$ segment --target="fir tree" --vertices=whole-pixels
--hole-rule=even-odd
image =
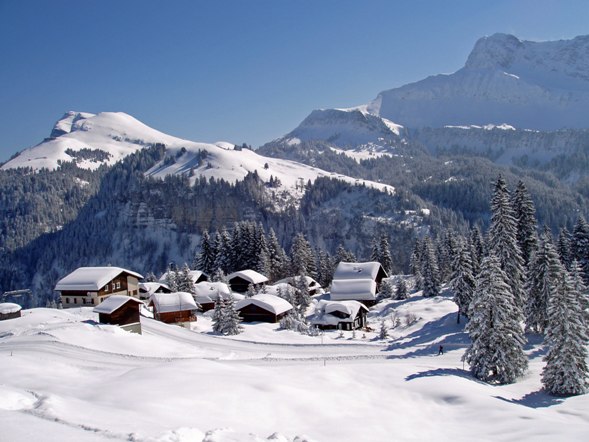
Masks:
[[[356,257],[353,252],[347,250],[340,244],[337,248],[336,250],[334,263],[334,267],[341,262],[356,262]]]
[[[175,271],[173,271],[171,266],[170,265],[167,269],[165,277],[165,282],[169,289],[173,292],[174,292],[178,291],[177,276]]]
[[[380,258],[378,261],[381,265],[387,274],[390,274],[393,268],[393,261],[391,253],[388,235],[383,233],[380,238],[379,248],[380,250]]]
[[[224,319],[225,315],[225,311],[224,307],[225,305],[225,301],[223,295],[219,294],[215,302],[215,305],[212,317],[212,327],[213,331],[217,333],[221,333],[223,329]]]
[[[398,300],[403,300],[408,298],[408,291],[406,283],[404,279],[403,278],[399,278],[397,282],[395,294],[395,299]]]
[[[560,259],[566,270],[569,271],[572,269],[573,258],[571,245],[572,239],[569,231],[565,227],[561,229],[559,235],[557,248]]]
[[[470,365],[471,371],[475,377],[486,382],[504,384],[511,383],[524,373],[527,367],[527,360],[523,350],[525,339],[520,324],[522,319],[520,314],[521,310],[516,307],[512,293],[507,281],[507,275],[501,268],[500,259],[493,255],[484,258],[481,264],[481,271],[476,280],[476,285],[472,303],[470,320],[466,327],[472,342],[462,358]]]
[[[588,379],[589,371],[587,364],[587,346],[589,339],[586,318],[579,301],[582,294],[577,291],[572,277],[566,273],[562,275],[559,287],[554,296],[550,298],[548,308],[548,326],[546,332],[546,341],[548,348],[548,352],[544,359],[546,363],[542,373],[542,383],[545,390],[552,394],[564,396],[583,394],[589,389]]]
[[[242,333],[242,327],[240,326],[241,318],[235,307],[235,303],[234,298],[230,297],[224,301],[224,306],[223,325],[221,333],[225,335],[236,335]]]
[[[485,254],[484,245],[484,241],[481,232],[478,227],[474,227],[471,231],[469,239],[471,250],[471,261],[473,273],[472,275],[476,277],[480,270],[480,265]]]
[[[535,213],[535,207],[527,189],[523,182],[519,181],[515,190],[512,203],[516,222],[516,238],[522,254],[523,264],[526,268],[536,247],[537,243],[537,237],[536,233],[537,227],[537,223]]]
[[[584,283],[589,286],[589,225],[583,216],[579,216],[573,231],[572,252],[573,259],[577,261],[583,272]]]
[[[423,245],[417,238],[410,259],[410,270],[411,274],[415,276],[415,287],[418,291],[423,289],[423,279],[421,270],[422,266],[422,255]]]
[[[380,285],[380,289],[379,296],[380,297],[384,299],[393,299],[395,294],[391,282],[387,279],[383,279]]]
[[[216,254],[208,231],[204,230],[201,237],[200,249],[200,253],[198,259],[196,263],[196,268],[200,270],[209,275],[212,274],[215,269]]]
[[[257,292],[253,284],[250,283],[244,296],[249,298],[254,296],[258,293]]]
[[[550,235],[545,232],[540,235],[539,243],[536,251],[532,256],[529,267],[529,273],[526,285],[527,297],[527,302],[525,311],[526,317],[526,329],[535,333],[544,333],[548,321],[547,312],[549,301],[555,295],[562,277],[564,270],[559,257],[552,243]]]
[[[288,258],[284,250],[280,244],[273,229],[270,228],[267,241],[268,259],[268,264],[269,270],[267,276],[272,281],[276,281],[286,276],[286,272],[289,266]]]
[[[177,291],[190,293],[193,294],[195,293],[194,284],[190,275],[190,270],[187,264],[185,263],[180,272],[176,273],[176,283]]]
[[[426,237],[423,242],[423,248],[421,260],[421,275],[423,283],[423,297],[433,297],[439,295],[440,282],[439,281],[439,272],[436,258],[430,238]]]
[[[454,292],[454,302],[458,305],[457,319],[457,323],[460,323],[460,316],[469,317],[469,308],[472,301],[475,287],[475,279],[473,275],[470,247],[465,244],[457,255],[456,262],[454,266],[455,270],[451,280],[450,285]]]
[[[303,275],[294,278],[294,289],[293,305],[298,312],[301,317],[305,316],[307,308],[311,305],[311,298],[308,287],[306,279]]]
[[[315,257],[312,249],[309,243],[305,238],[303,234],[300,233],[295,236],[291,250],[291,270],[293,274],[310,276],[314,278],[316,276]]]
[[[498,257],[501,264],[501,269],[506,273],[513,297],[516,304],[523,312],[524,305],[523,280],[523,262],[520,248],[517,241],[517,224],[514,215],[507,186],[503,179],[500,175],[496,182],[491,203],[492,218],[488,236],[488,251]]]
[[[387,327],[384,319],[381,320],[379,335],[379,339],[384,340],[388,338],[388,329]]]

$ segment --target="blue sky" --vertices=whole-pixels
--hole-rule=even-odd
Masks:
[[[524,40],[566,39],[589,33],[589,1],[509,0],[404,1],[384,0],[257,0],[163,1],[149,0],[52,1],[0,0],[0,161],[48,136],[55,121],[68,110],[91,112],[124,111],[162,132],[197,141],[212,142],[222,140],[258,146],[290,131],[315,108],[348,107],[369,102],[380,92],[436,74],[453,72],[461,68],[478,38],[498,32],[511,33]]]

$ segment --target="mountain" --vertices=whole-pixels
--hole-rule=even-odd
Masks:
[[[587,120],[584,116],[589,108],[589,36],[580,36],[570,40],[543,42],[522,41],[512,35],[496,34],[481,39],[476,43],[463,68],[452,74],[432,76],[418,82],[382,92],[367,107],[368,112],[412,128],[425,127],[442,127],[448,125],[499,125],[505,123],[521,129],[554,130],[564,128],[588,128]]]

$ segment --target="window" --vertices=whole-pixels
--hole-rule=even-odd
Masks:
[[[65,301],[66,299],[66,304],[69,304],[70,302],[70,298],[67,298],[66,296]]]
[[[76,303],[77,305],[77,298],[74,297],[73,300],[75,305]]]
[[[110,291],[109,290],[109,284],[106,284],[105,289],[106,292]]]
[[[119,289],[121,288],[121,284],[120,281],[117,281],[116,284],[116,288]]]

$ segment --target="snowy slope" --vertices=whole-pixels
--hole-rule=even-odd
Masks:
[[[58,441],[124,441],[161,442],[200,441],[217,442],[240,441],[294,441],[359,441],[584,440],[589,416],[589,396],[555,399],[539,391],[543,350],[533,338],[526,348],[531,368],[524,378],[510,386],[491,386],[475,381],[462,368],[461,357],[469,340],[455,320],[456,308],[447,296],[425,299],[417,294],[404,301],[390,301],[379,304],[369,313],[369,325],[377,331],[383,318],[390,328],[390,338],[382,341],[374,333],[330,331],[319,337],[303,336],[291,331],[280,331],[275,324],[243,324],[245,332],[234,339],[212,335],[210,315],[200,316],[192,331],[142,318],[143,335],[133,335],[112,326],[96,324],[97,315],[88,308],[61,311],[45,309],[24,310],[22,318],[0,322],[0,438],[16,442],[33,440]],[[445,355],[437,356],[438,345],[445,345]]]
[[[585,116],[589,107],[589,36],[581,36],[571,40],[544,42],[522,41],[511,35],[496,34],[481,39],[477,42],[464,67],[453,74],[432,76],[418,82],[382,92],[366,107],[371,113],[397,122],[407,127],[441,127],[447,125],[479,125],[508,123],[514,127],[547,130],[553,130],[565,127],[586,129],[589,125]]]

